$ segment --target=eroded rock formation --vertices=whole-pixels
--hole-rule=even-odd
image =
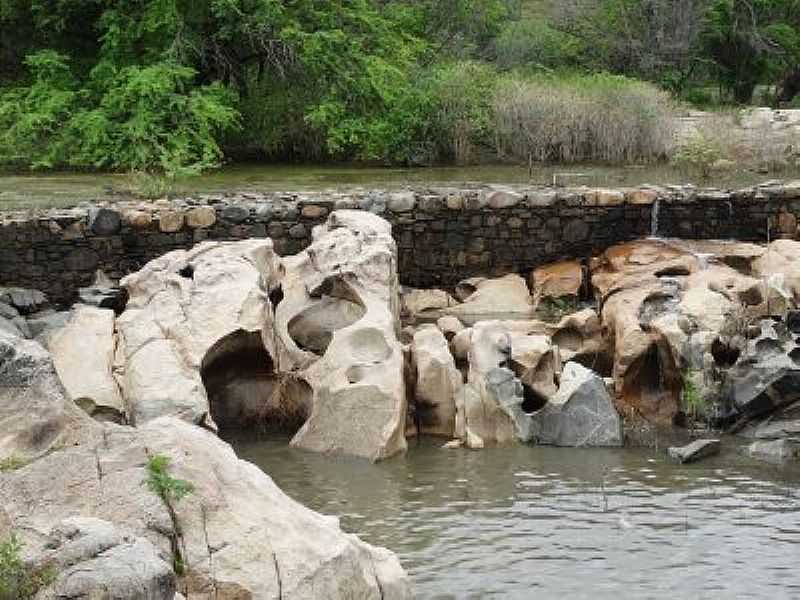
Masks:
[[[281,300],[271,305],[264,329],[264,340],[278,372],[305,382],[313,395],[308,418],[292,440],[292,445],[326,453],[341,453],[379,460],[406,450],[405,427],[407,409],[403,350],[399,340],[399,286],[397,278],[396,248],[389,224],[377,216],[360,211],[343,210],[333,212],[325,225],[314,230],[312,245],[298,255],[284,259],[285,275],[281,284]]]

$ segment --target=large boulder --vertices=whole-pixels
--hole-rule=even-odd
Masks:
[[[406,398],[403,349],[398,339],[399,307],[399,286],[397,278],[397,252],[389,224],[373,214],[355,210],[340,210],[332,213],[325,224],[314,229],[312,245],[298,255],[284,259],[286,273],[281,285],[281,300],[270,306],[264,330],[264,341],[278,371],[304,383],[295,387],[294,396],[303,396],[311,405],[310,414],[293,439],[292,445],[321,452],[349,454],[375,460],[386,458],[405,450]]]
[[[593,446],[622,446],[624,441],[622,423],[603,381],[597,374],[577,363],[571,361],[565,367],[561,375],[561,382],[557,393],[551,397],[542,409],[531,415],[533,436],[536,441],[541,444],[576,447]]]
[[[602,321],[613,342],[613,374],[619,409],[628,417],[641,417],[653,424],[671,425],[682,410],[681,401],[684,372],[705,371],[728,367],[750,319],[769,313],[772,288],[749,274],[764,249],[752,245],[664,240],[643,240],[613,247],[593,261],[592,282],[602,305]]]
[[[468,296],[463,303],[444,309],[444,313],[459,317],[462,321],[472,323],[480,319],[515,318],[529,318],[534,312],[533,300],[525,280],[517,274],[510,274],[499,278],[482,280],[477,283],[475,291]]]
[[[52,531],[43,547],[36,554],[36,568],[55,570],[55,580],[37,593],[36,600],[53,600],[65,598],[140,598],[172,600],[175,596],[176,582],[172,567],[159,553],[157,548],[148,540],[133,533],[119,528],[107,521],[93,518],[73,517],[58,523]]]
[[[114,329],[115,316],[112,310],[78,305],[67,325],[53,334],[49,342],[49,347],[56,370],[70,398],[94,418],[122,422],[126,420],[125,409],[118,386],[113,374],[116,344]]]
[[[413,390],[415,418],[420,433],[452,437],[455,431],[456,400],[462,392],[462,375],[457,369],[446,338],[438,328],[432,325],[427,325],[415,332],[411,346],[411,355],[414,368],[415,378]]]
[[[203,423],[213,427],[207,394],[201,374],[207,363],[220,359],[220,348],[229,350],[238,340],[249,341],[247,334],[258,336],[265,323],[269,291],[279,283],[281,267],[270,240],[254,239],[235,242],[204,242],[187,251],[174,251],[150,262],[141,270],[124,278],[121,283],[129,295],[127,307],[117,320],[120,350],[119,380],[131,422],[138,425],[163,415],[174,415],[194,423]]]
[[[34,562],[52,558],[60,571],[46,598],[97,590],[108,583],[110,597],[171,598],[174,584],[186,597],[231,600],[243,598],[410,598],[406,577],[393,554],[364,543],[340,530],[336,519],[313,513],[283,494],[266,474],[252,464],[237,459],[232,449],[211,432],[174,418],[166,417],[149,421],[137,430],[105,423],[101,437],[56,451],[0,478],[0,538],[14,531]],[[169,458],[169,476],[191,482],[193,491],[181,500],[163,500],[145,485],[149,460],[157,454]],[[153,595],[127,595],[126,589],[138,582]],[[164,564],[181,568],[179,573],[164,568]]]
[[[16,337],[0,331],[0,460],[7,459],[24,462],[43,455],[55,449],[71,445],[97,432],[91,421],[87,424],[84,413],[66,398],[64,390],[49,353],[37,342]]]
[[[576,299],[579,295],[583,284],[584,268],[578,261],[563,261],[542,266],[534,270],[531,276],[531,287],[535,301],[537,305],[544,299]]]

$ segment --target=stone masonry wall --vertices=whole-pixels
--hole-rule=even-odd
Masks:
[[[591,189],[488,187],[484,188],[317,194],[232,194],[147,203],[111,202],[38,212],[0,212],[0,286],[32,287],[46,292],[52,300],[63,303],[73,302],[78,288],[92,284],[97,268],[116,280],[169,250],[187,248],[205,239],[232,240],[250,237],[271,237],[280,255],[296,253],[310,243],[311,232],[333,209],[350,208],[373,211],[391,222],[398,247],[401,283],[416,287],[450,287],[466,277],[515,271],[525,273],[542,264],[567,258],[584,258],[621,242],[656,234],[665,237],[738,239],[759,242],[769,236],[797,236],[797,219],[800,215],[800,182],[769,185],[730,192],[696,189],[690,186],[646,187],[619,190]]]

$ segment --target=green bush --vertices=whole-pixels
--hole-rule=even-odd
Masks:
[[[581,53],[581,44],[578,39],[555,29],[542,20],[528,19],[509,23],[497,38],[496,43],[497,65],[503,69],[511,69],[519,67],[553,69],[578,66]]]
[[[677,165],[686,169],[695,171],[705,178],[709,177],[714,166],[722,157],[722,151],[719,145],[715,141],[710,139],[698,132],[685,141],[679,148],[672,158],[672,161]]]
[[[0,163],[37,168],[72,167],[139,171],[172,175],[193,174],[219,164],[223,154],[216,140],[221,131],[235,126],[237,119],[231,94],[219,85],[193,86],[194,70],[169,62],[118,69],[104,62],[93,69],[91,80],[82,85],[74,76],[66,57],[48,50],[29,56],[26,62],[33,76],[30,85],[9,89],[0,95]]]
[[[589,75],[541,75],[525,79],[510,76],[498,88],[494,98],[495,134],[499,153],[524,160],[530,158],[539,161],[574,162],[591,160],[613,162],[653,161],[666,156],[673,138],[673,104],[668,94],[646,83],[606,74]]]
[[[21,557],[22,546],[13,534],[10,538],[0,543],[0,600],[28,600],[34,597],[40,589],[52,583],[55,577],[55,573],[52,568],[33,569],[26,565]]]

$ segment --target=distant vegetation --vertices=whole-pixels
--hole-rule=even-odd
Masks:
[[[127,171],[170,178],[195,173],[235,159],[313,161],[352,160],[399,164],[466,163],[484,159],[641,161],[662,156],[671,98],[703,105],[745,104],[753,100],[791,103],[800,95],[800,0],[352,0],[280,2],[276,0],[82,0],[6,0],[0,4],[0,164],[21,168],[70,168]]]

